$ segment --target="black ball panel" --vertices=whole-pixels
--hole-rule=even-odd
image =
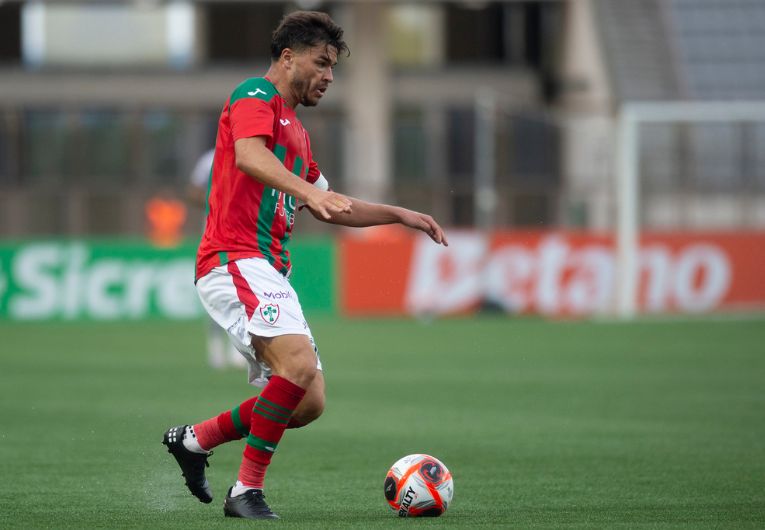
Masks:
[[[420,469],[420,473],[425,480],[432,483],[437,483],[441,481],[444,475],[444,471],[441,465],[431,460],[427,460],[421,464]]]
[[[436,517],[440,516],[443,512],[442,510],[436,507],[434,507],[424,511],[418,516],[422,517]]]
[[[396,497],[396,482],[394,478],[389,476],[385,479],[384,486],[384,492],[385,498],[389,501],[393,501]]]

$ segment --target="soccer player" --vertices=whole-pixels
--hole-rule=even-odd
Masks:
[[[294,113],[297,105],[316,106],[331,84],[338,54],[348,51],[341,28],[325,13],[298,11],[286,16],[272,35],[270,67],[265,77],[248,79],[236,88],[223,108],[219,122],[206,228],[197,254],[196,287],[204,307],[249,359],[249,381],[264,390],[230,410],[196,424],[169,428],[162,441],[179,464],[190,492],[205,504],[213,499],[204,471],[211,450],[220,444],[247,437],[237,482],[228,492],[224,502],[225,516],[255,519],[277,519],[264,500],[263,490],[266,471],[285,429],[302,427],[318,418],[324,409],[324,378],[317,348],[289,278],[291,266],[286,246],[292,232],[297,205],[304,205],[318,219],[329,223],[357,227],[397,223],[425,232],[438,244],[448,244],[442,229],[430,216],[390,205],[370,203],[331,191],[311,154],[309,136]]]

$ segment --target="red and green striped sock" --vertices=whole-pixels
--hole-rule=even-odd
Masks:
[[[220,414],[193,426],[197,441],[201,448],[208,451],[224,443],[241,439],[249,435],[251,423],[252,411],[258,396],[255,396],[245,401],[233,409]],[[290,429],[303,427],[305,425],[292,417],[285,428]]]
[[[262,489],[266,470],[293,412],[305,395],[306,390],[279,376],[273,376],[255,402],[252,411],[250,430],[244,452],[238,479],[245,487]]]
[[[241,439],[249,434],[252,410],[258,396],[249,399],[233,409],[222,413],[198,424],[194,425],[194,431],[197,437],[197,441],[202,448],[208,451],[221,444],[227,442]]]

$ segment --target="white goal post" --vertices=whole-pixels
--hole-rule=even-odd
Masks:
[[[639,156],[639,129],[641,124],[650,123],[737,122],[765,122],[765,101],[693,102],[639,102],[625,103],[620,107],[617,118],[616,174],[616,206],[617,210],[616,229],[617,263],[616,312],[619,317],[626,319],[633,318],[637,314],[638,254],[640,229]]]

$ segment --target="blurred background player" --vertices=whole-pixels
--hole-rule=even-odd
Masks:
[[[205,314],[206,323],[207,355],[209,365],[214,368],[221,369],[228,366],[243,368],[247,366],[246,360],[238,351],[228,338],[226,331],[216,324],[214,320]],[[205,152],[197,161],[190,175],[187,197],[191,204],[203,210],[205,210],[215,150],[214,148]]]
[[[183,240],[183,229],[187,216],[186,207],[182,200],[178,199],[172,189],[165,188],[158,191],[155,195],[148,199],[144,208],[148,227],[147,237],[155,247],[177,247]]]

